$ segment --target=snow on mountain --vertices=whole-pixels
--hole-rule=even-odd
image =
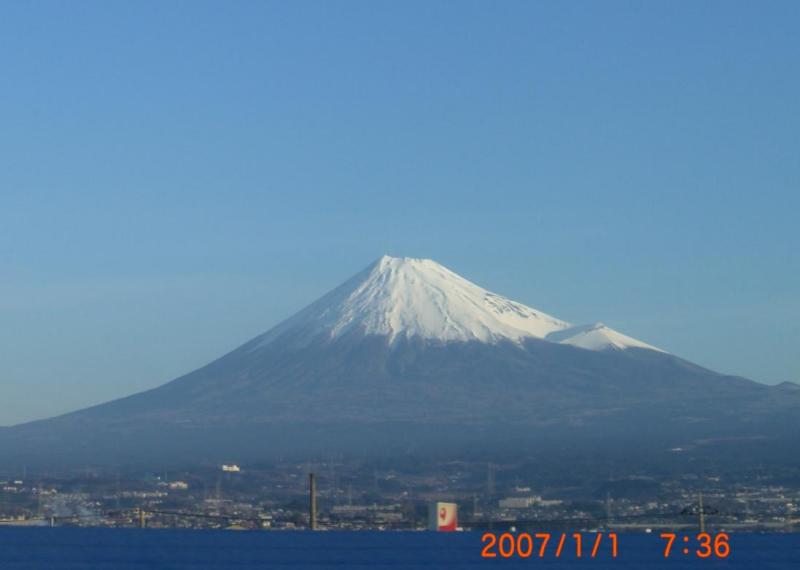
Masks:
[[[654,349],[648,345],[605,327],[597,330],[580,330],[569,323],[481,288],[432,260],[384,256],[343,284],[255,340],[254,349],[263,347],[282,337],[294,344],[306,344],[322,335],[328,339],[334,339],[350,332],[388,337],[390,344],[401,338],[415,337],[443,342],[472,341],[494,343],[504,340],[519,343],[528,338],[552,340],[593,350],[633,346]]]
[[[401,338],[417,337],[442,341],[469,341],[496,342],[504,339],[517,342],[530,337],[542,339],[551,332],[569,327],[568,323],[526,306],[490,292],[459,276],[436,262],[426,259],[398,258],[384,256],[359,274],[266,334],[260,341],[261,347],[287,332],[302,333],[307,339],[323,333],[333,339],[355,329],[365,334],[387,336],[391,342]]]
[[[594,324],[577,326],[550,333],[545,340],[574,346],[595,351],[612,349],[641,348],[657,351],[664,352],[660,349],[623,334],[599,322]]]

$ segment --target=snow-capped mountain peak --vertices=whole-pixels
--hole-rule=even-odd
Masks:
[[[543,338],[549,333],[569,327],[567,323],[544,313],[488,291],[461,277],[433,260],[384,256],[356,276],[266,334],[262,343],[267,343],[285,333],[302,331],[307,339],[322,333],[333,339],[356,329],[364,334],[386,336],[392,342],[400,338],[418,337],[438,341],[467,341],[496,342],[502,340],[520,341],[525,338]]]
[[[633,347],[665,352],[660,349],[614,330],[600,322],[592,324],[575,326],[551,333],[546,337],[548,341],[571,345],[581,348],[592,350],[624,349]]]
[[[257,339],[256,348],[266,346],[281,337],[290,338],[293,344],[305,344],[320,336],[332,340],[352,332],[386,337],[391,344],[401,338],[417,338],[441,342],[459,342],[476,341],[490,343],[505,341],[520,343],[529,338],[551,340],[594,350],[632,346],[653,348],[609,329],[598,332],[589,340],[574,338],[582,332],[569,323],[480,287],[432,260],[383,256],[354,277]],[[606,341],[590,340],[599,335]],[[574,333],[560,337],[565,330]]]

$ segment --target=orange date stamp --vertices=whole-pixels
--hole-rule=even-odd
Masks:
[[[560,558],[564,554],[568,552],[578,558],[587,557],[596,558],[603,548],[609,551],[612,558],[616,558],[618,554],[618,535],[614,533],[604,533],[600,532],[586,535],[579,533],[565,533],[555,534],[547,532],[537,532],[532,534],[527,532],[498,534],[487,532],[482,535],[483,548],[481,554],[482,558],[529,558],[533,556],[541,558],[550,557]]]
[[[619,554],[619,538],[617,533],[611,532],[582,533],[576,532],[571,533],[529,532],[515,533],[507,532],[500,534],[487,532],[482,535],[481,558],[559,558],[563,557],[592,559],[602,557],[618,558]],[[701,532],[697,534],[662,533],[658,536],[663,540],[663,558],[686,557],[725,559],[731,554],[730,537],[726,532],[714,533]]]

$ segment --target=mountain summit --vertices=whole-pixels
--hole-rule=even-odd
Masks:
[[[577,326],[488,291],[431,260],[383,257],[340,286],[269,331],[208,364],[155,389],[54,418],[0,430],[0,465],[167,464],[348,454],[360,456],[432,453],[437,457],[507,453],[513,458],[539,450],[548,460],[582,446],[589,453],[614,453],[627,468],[642,448],[664,450],[656,461],[672,461],[669,449],[698,449],[691,461],[769,453],[786,461],[800,427],[800,392],[715,373],[597,323]]]
[[[258,349],[284,338],[295,346],[306,345],[317,339],[332,340],[354,333],[384,337],[392,344],[401,339],[419,338],[427,341],[496,343],[502,341],[520,343],[527,339],[541,339],[568,344],[591,350],[622,349],[633,347],[659,350],[647,344],[612,330],[604,325],[577,326],[482,288],[432,260],[383,256],[361,272],[261,337],[254,347]]]

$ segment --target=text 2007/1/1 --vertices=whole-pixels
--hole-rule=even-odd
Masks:
[[[616,558],[618,554],[618,538],[616,533],[594,533],[585,537],[580,533],[566,533],[556,534],[541,532],[531,534],[526,532],[520,533],[508,533],[498,534],[487,532],[482,536],[483,548],[480,555],[484,558],[510,558],[514,557],[527,558],[534,556],[542,558],[551,556],[557,558],[568,554],[580,558],[585,557],[596,558],[602,549],[610,550],[611,557]]]

